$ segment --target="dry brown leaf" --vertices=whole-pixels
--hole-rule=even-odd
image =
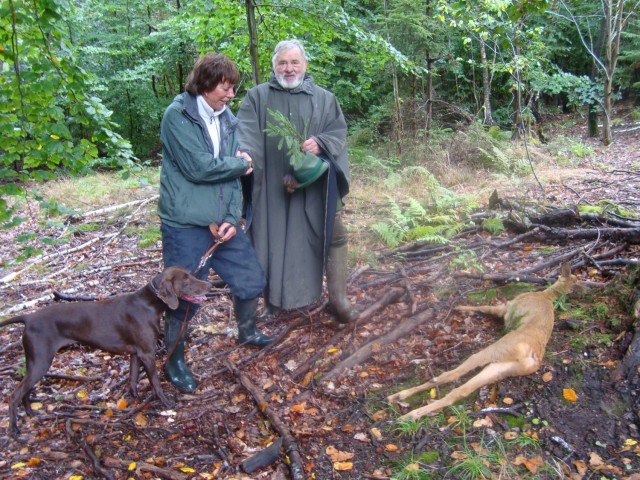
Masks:
[[[576,469],[581,475],[583,475],[588,471],[588,467],[586,463],[581,460],[577,460],[573,462]]]
[[[570,388],[566,388],[568,389],[563,389],[563,398],[568,401],[572,402],[576,402],[577,400],[577,396],[574,390]]]
[[[513,431],[509,431],[504,434],[505,441],[506,440],[514,440],[518,437],[518,433]]]
[[[325,451],[327,455],[333,463],[340,462],[344,462],[353,458],[355,454],[350,452],[345,452],[337,450],[334,446],[328,446]]]
[[[148,421],[145,415],[138,413],[134,418],[134,423],[139,427],[143,427],[147,426],[148,422]]]
[[[589,456],[589,464],[592,466],[600,466],[604,464],[603,460],[602,459],[597,453],[593,452],[591,452]]]
[[[475,420],[473,424],[474,428],[487,427],[493,427],[493,422],[488,416],[483,418]]]
[[[533,474],[537,473],[538,468],[544,464],[544,461],[541,456],[537,456],[529,459],[524,456],[518,456],[513,462],[514,465],[523,465]]]
[[[543,382],[547,383],[553,380],[553,373],[549,371],[546,371],[542,376],[542,378]]]
[[[314,371],[316,370],[312,370],[308,372],[307,372],[304,377],[301,383],[303,387],[307,387],[311,382],[316,372]]]
[[[296,413],[303,413],[305,410],[306,402],[302,402],[302,403],[294,405],[290,408],[290,411]]]
[[[376,412],[372,415],[372,417],[374,421],[378,421],[383,419],[386,418],[387,414],[385,411],[381,410]]]
[[[345,471],[350,470],[354,467],[352,462],[334,462],[333,465],[334,469],[338,471]]]
[[[469,456],[463,452],[459,451],[455,451],[451,454],[451,458],[455,459],[456,460],[463,460],[467,458]]]
[[[393,444],[386,444],[384,448],[385,448],[386,451],[391,452],[396,452],[400,449],[399,448],[397,445]]]

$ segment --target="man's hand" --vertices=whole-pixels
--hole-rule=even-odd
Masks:
[[[319,155],[322,151],[319,145],[313,136],[312,138],[307,139],[301,146],[301,151],[303,152],[307,152],[315,155]]]
[[[223,222],[218,229],[218,233],[220,236],[220,241],[222,242],[227,241],[234,237],[236,233],[236,227],[228,222]]]

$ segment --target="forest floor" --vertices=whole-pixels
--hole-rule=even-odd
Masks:
[[[395,419],[407,409],[389,406],[385,397],[449,369],[502,335],[499,322],[484,316],[453,311],[455,305],[494,301],[512,296],[504,287],[514,284],[463,271],[449,271],[453,247],[436,251],[418,247],[408,252],[375,252],[376,266],[356,265],[350,278],[349,295],[366,313],[355,325],[339,326],[324,309],[324,302],[283,314],[260,327],[279,340],[267,349],[239,348],[234,337],[230,297],[223,284],[216,287],[190,326],[188,360],[200,383],[195,395],[180,394],[160,375],[165,392],[178,401],[174,410],[165,409],[154,397],[144,374],[140,383],[141,399],[132,399],[127,390],[129,359],[74,345],[57,354],[48,376],[35,386],[32,399],[36,416],[29,418],[20,407],[18,438],[8,436],[8,397],[25,373],[20,325],[0,329],[0,476],[40,479],[148,478],[291,479],[298,453],[304,470],[297,478],[338,479],[429,478],[640,479],[639,397],[637,375],[625,373],[622,364],[635,333],[628,276],[633,275],[622,261],[638,259],[638,243],[601,238],[552,240],[540,236],[509,244],[518,235],[510,230],[493,236],[472,228],[455,237],[455,247],[473,249],[491,273],[513,279],[530,268],[539,279],[538,288],[558,273],[553,259],[577,250],[588,254],[574,256],[574,273],[592,287],[570,296],[557,312],[556,325],[541,369],[530,376],[504,380],[492,388],[484,388],[438,416],[413,424],[398,424]],[[141,202],[112,212],[86,214],[69,222],[69,244],[52,246],[39,261],[27,260],[19,267],[0,264],[0,315],[9,318],[20,304],[28,312],[51,302],[53,290],[73,295],[105,296],[139,289],[162,268],[159,247],[139,248],[137,237],[124,232],[153,220],[155,188],[148,186],[135,192]],[[594,154],[572,170],[551,169],[541,174],[544,193],[533,179],[527,188],[498,188],[501,200],[563,208],[579,203],[597,205],[605,199],[640,216],[640,130],[615,133],[615,143],[606,149],[593,141]],[[48,227],[38,224],[33,203],[27,221],[17,228],[0,232],[0,258],[14,258],[17,236],[31,229],[46,237]],[[241,464],[283,435],[290,451],[248,475]],[[412,321],[408,333],[386,343],[385,335]],[[615,262],[597,262],[598,253],[615,249]],[[431,392],[410,400],[411,409],[430,401]],[[160,344],[157,364],[161,373],[165,350]],[[572,133],[588,142],[580,125]],[[100,224],[99,230],[78,226]]]

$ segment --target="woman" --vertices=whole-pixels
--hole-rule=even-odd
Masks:
[[[158,212],[161,222],[164,267],[181,266],[194,272],[198,278],[205,279],[212,267],[227,284],[232,292],[240,342],[260,346],[268,345],[273,340],[259,331],[255,324],[258,299],[265,285],[265,276],[250,242],[240,227],[242,200],[240,176],[252,173],[252,160],[248,154],[237,150],[236,129],[238,121],[225,104],[235,96],[234,89],[239,77],[236,65],[224,55],[208,53],[197,61],[186,82],[185,92],[176,96],[165,112],[161,124],[161,137],[163,151]],[[188,322],[197,311],[198,305],[182,300],[177,310],[167,310],[165,317],[165,340],[169,356],[165,369],[169,379],[180,391],[194,392],[198,385],[185,362],[184,353]],[[218,240],[217,245],[210,258],[200,265],[203,255]]]

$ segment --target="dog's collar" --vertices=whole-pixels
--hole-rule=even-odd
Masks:
[[[152,292],[157,296],[159,296],[159,287],[154,284],[155,281],[157,277],[154,277],[153,279],[149,281],[148,285]]]

